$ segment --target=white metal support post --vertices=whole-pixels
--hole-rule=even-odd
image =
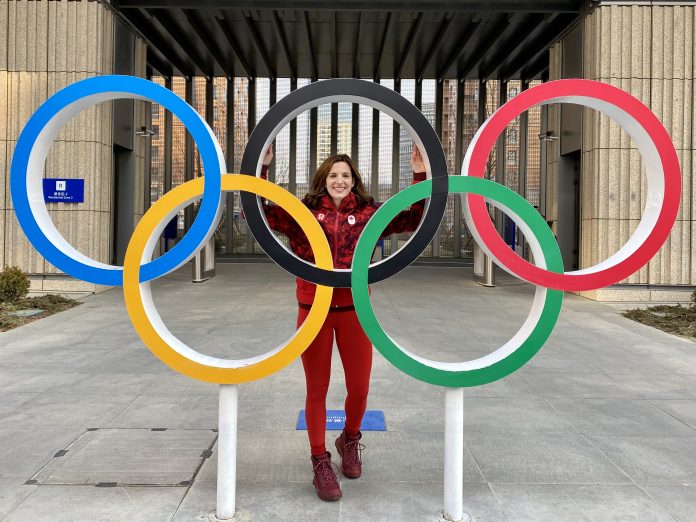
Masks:
[[[445,520],[456,522],[470,519],[469,515],[464,513],[463,508],[463,459],[464,455],[463,424],[463,388],[447,388],[445,394],[445,430],[444,453],[444,511],[443,516]]]
[[[236,457],[237,433],[238,385],[234,384],[220,384],[219,404],[218,453],[217,496],[216,516],[218,520],[228,520],[234,517],[236,509]]]

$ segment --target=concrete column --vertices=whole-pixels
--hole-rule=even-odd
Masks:
[[[234,86],[234,78],[228,78],[226,82],[226,161],[228,172],[234,172],[235,151],[234,114],[235,99]],[[225,198],[226,203],[225,222],[225,244],[227,253],[233,253],[234,229],[234,192],[228,192]]]
[[[330,154],[334,156],[337,152],[338,132],[338,103],[331,103],[330,126]]]
[[[477,243],[474,243],[474,275],[473,279],[484,286],[491,287],[495,286],[495,272],[493,263],[491,258],[486,255]],[[478,100],[477,117],[479,128],[487,118],[487,100],[488,90],[486,81],[479,80],[478,89]]]
[[[255,79],[250,79],[248,83],[248,117],[247,121],[248,135],[250,135],[256,123],[256,83]],[[254,239],[252,234],[247,229],[246,244],[246,254],[250,254],[254,253]]]
[[[297,191],[297,117],[290,121],[289,140],[289,177],[288,190],[295,195]],[[293,91],[297,89],[297,79],[292,77],[291,81],[290,90]]]
[[[461,175],[461,171],[463,159],[464,111],[464,100],[465,80],[461,79],[457,81],[456,118],[455,145],[455,162],[453,175]],[[453,257],[457,258],[461,257],[461,228],[462,224],[461,201],[461,197],[457,196],[451,201],[454,206],[453,241]]]
[[[505,169],[506,165],[506,129],[504,129],[497,140],[496,147],[495,181],[500,184],[506,186],[506,173]],[[507,100],[507,93],[508,83],[498,80],[498,107],[502,106]],[[499,234],[504,237],[504,215],[501,210],[495,208],[495,223]]]
[[[164,193],[168,192],[172,187],[172,114],[169,110],[165,110],[164,119],[164,170]],[[172,90],[172,79],[170,77],[165,80],[165,86],[167,89]]]
[[[309,169],[308,178],[310,182],[316,171],[317,167],[317,138],[318,116],[318,109],[316,106],[310,109],[310,146]]]
[[[269,108],[273,106],[276,102],[277,96],[277,80],[273,77],[269,82]],[[270,181],[275,182],[276,178],[276,161],[273,161],[269,167],[268,178]],[[274,149],[275,151],[276,142],[274,139],[273,143]]]
[[[351,158],[357,166],[359,163],[359,111],[360,105],[355,102],[352,106],[352,116],[351,123],[352,121],[351,134]]]
[[[518,183],[517,192],[527,200],[527,174],[528,152],[528,145],[529,113],[526,111],[520,115],[519,131],[518,174]],[[525,239],[520,233],[520,238],[518,252],[523,258],[527,259],[527,244]],[[529,83],[523,80],[521,83],[521,92],[529,88]]]
[[[377,109],[373,109],[372,127],[371,160],[371,170],[370,191],[370,195],[377,199],[379,195],[378,184],[379,186],[379,112]]]
[[[184,147],[185,151],[184,168],[184,180],[187,181],[192,180],[194,176],[194,160],[195,160],[193,139],[189,132],[185,132],[185,143]],[[185,81],[185,100],[189,105],[193,106],[193,97],[194,81],[192,77],[187,77]],[[184,208],[184,234],[188,231],[194,219],[193,208],[192,204]]]
[[[436,80],[435,101],[435,130],[442,143],[443,131],[443,104],[444,86],[443,84],[444,80]],[[431,242],[432,246],[432,257],[440,257],[440,230],[439,226]]]
[[[391,189],[390,196],[396,194],[399,189],[400,165],[400,125],[395,121],[393,122],[392,137],[392,164]],[[396,252],[398,248],[398,239],[396,234],[391,237],[391,249],[390,251],[392,254]],[[401,93],[401,84],[400,80],[394,80],[394,92]]]

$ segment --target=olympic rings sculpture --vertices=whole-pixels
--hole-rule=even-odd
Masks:
[[[242,174],[227,174],[222,150],[209,126],[191,107],[167,89],[143,79],[124,76],[104,76],[79,81],[52,95],[31,117],[17,141],[11,168],[11,192],[18,220],[31,243],[49,262],[72,276],[98,284],[123,285],[126,308],[137,333],[155,356],[180,373],[203,381],[230,384],[263,378],[287,365],[307,348],[318,332],[329,309],[333,287],[351,287],[357,316],[375,347],[400,370],[422,381],[449,387],[475,386],[498,380],[520,368],[536,354],[551,333],[561,310],[563,290],[585,290],[610,285],[632,274],[649,261],[667,239],[679,209],[681,178],[677,155],[668,133],[655,115],[637,99],[615,87],[589,80],[555,80],[527,90],[500,107],[478,130],[467,151],[460,176],[448,176],[443,149],[431,125],[415,107],[397,93],[371,82],[351,79],[324,80],[298,89],[275,104],[261,119],[250,136],[242,161]],[[584,270],[564,273],[560,250],[548,226],[532,206],[517,193],[484,178],[486,160],[498,136],[510,121],[532,106],[560,102],[573,103],[597,109],[617,122],[633,139],[645,163],[648,182],[646,207],[637,229],[621,249],[605,261]],[[122,268],[96,262],[71,247],[53,225],[43,200],[41,179],[48,150],[63,125],[80,111],[96,103],[118,98],[145,99],[161,104],[179,118],[192,135],[201,154],[205,176],[183,184],[164,195],[146,212],[133,233]],[[386,112],[408,130],[425,157],[430,179],[398,192],[378,209],[359,238],[350,270],[334,270],[327,240],[310,211],[291,193],[258,177],[262,154],[283,126],[298,114],[316,105],[338,101],[363,103]],[[449,192],[460,193],[466,222],[479,245],[502,269],[537,286],[531,312],[517,333],[505,344],[484,357],[458,364],[427,360],[398,345],[379,324],[369,301],[368,283],[384,280],[409,265],[423,250],[440,224]],[[193,350],[169,332],[155,309],[148,281],[173,271],[192,258],[213,233],[222,213],[224,191],[239,190],[250,230],[269,256],[286,271],[317,284],[316,298],[306,321],[288,342],[262,355],[240,360],[218,359]],[[370,265],[370,256],[382,231],[400,210],[421,199],[429,199],[424,218],[408,244],[386,260]],[[268,198],[287,210],[305,232],[313,250],[317,265],[308,264],[286,249],[270,231],[257,198]],[[203,202],[192,226],[175,248],[157,259],[152,259],[157,240],[167,222],[182,208],[201,197]],[[509,215],[522,231],[532,250],[535,264],[527,262],[505,245],[492,223],[485,202],[493,204]]]

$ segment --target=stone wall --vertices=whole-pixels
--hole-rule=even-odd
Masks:
[[[99,290],[96,286],[69,278],[43,259],[28,242],[15,217],[9,190],[9,168],[14,145],[25,123],[42,102],[58,90],[81,79],[112,73],[114,16],[103,4],[95,1],[68,1],[32,2],[0,0],[0,264],[19,266],[31,275],[33,292],[91,292]],[[48,209],[57,228],[72,245],[85,255],[107,264],[111,259],[113,188],[112,103],[102,103],[82,112],[60,132],[47,158],[45,177],[83,178],[85,182],[85,202],[78,204],[49,204]],[[142,164],[139,169],[140,186],[144,187],[146,140],[136,140],[136,152]],[[136,48],[139,73],[145,75],[145,45],[138,40]],[[144,125],[145,102],[137,102],[136,125]],[[139,193],[136,214],[141,216],[145,205],[143,193]]]
[[[696,15],[696,5],[660,5],[656,2],[652,5],[606,5],[598,7],[584,19],[583,76],[619,87],[641,100],[658,116],[671,136],[678,154],[682,172],[682,201],[677,221],[667,242],[647,266],[613,287],[581,294],[594,299],[630,301],[687,301],[696,281],[696,208],[694,202],[696,147],[694,72],[694,34]],[[583,114],[581,200],[580,267],[585,268],[594,265],[612,255],[627,241],[639,222],[645,202],[647,183],[641,159],[628,134],[609,118],[586,108]],[[548,190],[547,208],[555,210],[554,187],[559,152],[556,141],[550,143],[547,160]],[[549,79],[560,78],[562,41],[551,49]],[[559,130],[557,107],[548,108],[549,129]]]

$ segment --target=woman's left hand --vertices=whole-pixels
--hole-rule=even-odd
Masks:
[[[423,158],[417,145],[414,142],[411,158],[411,164],[413,172],[419,173],[422,172],[426,172],[426,166]]]

